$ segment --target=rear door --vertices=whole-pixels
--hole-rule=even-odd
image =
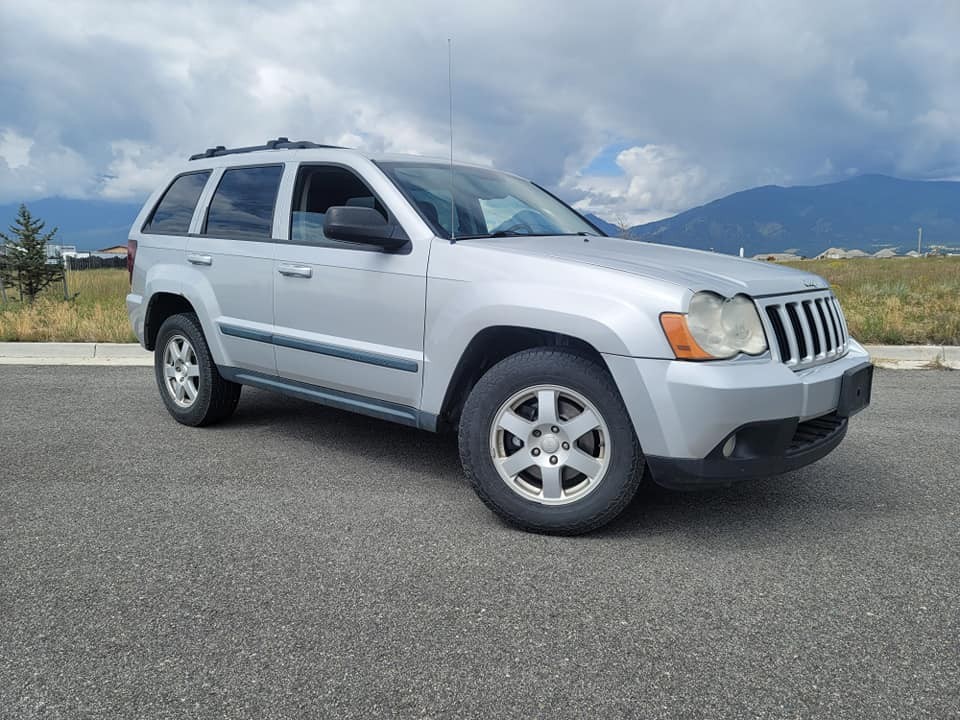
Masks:
[[[423,330],[429,241],[411,242],[399,252],[384,252],[373,246],[328,239],[323,232],[324,215],[329,207],[354,205],[374,208],[390,220],[396,219],[386,202],[402,203],[396,190],[375,166],[360,167],[329,163],[306,163],[291,166],[297,174],[283,197],[290,205],[288,235],[277,243],[275,259],[275,342],[278,373],[281,377],[336,391],[346,404],[376,399],[387,417],[398,410],[390,405],[418,406],[423,368]]]
[[[206,282],[196,283],[206,295],[204,299],[213,327],[205,330],[216,334],[225,356],[221,362],[228,367],[251,370],[270,375],[276,375],[276,361],[272,343],[274,304],[273,299],[274,218],[279,188],[284,168],[282,163],[223,168],[216,171],[206,194],[206,210],[197,233],[188,238],[187,261]]]

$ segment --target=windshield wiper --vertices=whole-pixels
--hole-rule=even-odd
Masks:
[[[500,230],[492,233],[468,235],[457,235],[455,239],[482,239],[495,238],[518,237],[541,237],[554,235],[557,233],[527,233],[508,230]]]

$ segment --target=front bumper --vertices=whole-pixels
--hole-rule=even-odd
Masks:
[[[852,339],[847,355],[834,361],[797,372],[771,359],[708,363],[604,356],[620,388],[655,482],[670,487],[698,487],[787,472],[820,459],[841,443],[847,428],[844,406],[850,401],[840,396],[845,376],[870,365],[868,353]],[[724,446],[735,435],[733,452],[723,453]]]
[[[724,455],[722,442],[707,457],[700,459],[681,459],[647,455],[646,461],[652,476],[657,484],[672,489],[684,490],[728,484],[740,480],[777,475],[802,467],[822,458],[838,446],[846,434],[849,419],[832,413],[800,424],[798,418],[752,423],[739,428],[730,436],[736,438],[736,444],[730,456]]]

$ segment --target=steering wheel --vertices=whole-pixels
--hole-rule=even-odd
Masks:
[[[507,226],[503,224],[493,229],[492,233],[514,233],[522,231],[526,234],[533,234],[534,230],[532,226],[523,221],[520,221]]]

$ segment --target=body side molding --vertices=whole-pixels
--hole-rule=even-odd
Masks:
[[[289,337],[235,326],[223,323],[218,323],[218,327],[223,334],[259,342],[330,356],[407,372],[418,372],[419,364],[415,361],[403,358],[358,350],[341,346]]]

